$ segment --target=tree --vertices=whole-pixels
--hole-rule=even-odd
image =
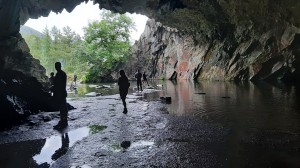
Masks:
[[[84,28],[85,36],[83,45],[85,50],[85,54],[82,59],[87,62],[90,67],[86,76],[87,82],[104,82],[108,80],[112,80],[111,72],[116,71],[116,69],[119,65],[127,59],[130,46],[130,40],[129,42],[130,34],[130,29],[134,29],[134,24],[132,20],[126,15],[116,14],[105,10],[102,14],[103,19],[100,21],[96,21],[90,22],[86,28]]]
[[[61,61],[67,73],[73,73],[80,64],[80,62],[74,57],[74,53],[77,48],[82,42],[80,36],[78,35],[68,27],[63,28],[63,32],[55,26],[50,29],[49,31],[48,27],[45,27],[42,39],[34,35],[24,36],[24,37],[27,42],[32,54],[35,58],[39,59],[42,65],[46,68],[47,74],[53,71],[55,71],[54,66],[54,62]]]
[[[60,61],[66,73],[72,76],[76,73],[78,77],[86,79],[86,82],[100,82],[111,81],[113,80],[112,73],[117,71],[118,67],[126,61],[129,57],[129,53],[130,43],[129,39],[130,35],[130,30],[134,28],[134,24],[130,18],[125,15],[116,14],[106,11],[102,13],[103,20],[90,22],[86,28],[84,28],[85,35],[83,39],[69,27],[65,27],[61,30],[54,26],[49,30],[47,26],[44,30],[42,39],[36,36],[28,36],[24,37],[27,42],[33,56],[40,60],[41,64],[46,68],[47,74],[55,70],[54,65],[55,62]]]

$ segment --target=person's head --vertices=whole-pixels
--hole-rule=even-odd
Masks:
[[[120,70],[120,72],[119,72],[121,76],[126,76],[125,73],[125,71],[124,70]]]
[[[51,72],[50,75],[52,78],[54,76],[54,72]]]
[[[139,73],[140,71],[138,68],[137,72]]]
[[[57,71],[61,70],[61,63],[60,62],[56,62],[55,64],[55,68]]]

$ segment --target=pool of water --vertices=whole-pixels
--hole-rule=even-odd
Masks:
[[[96,93],[98,97],[99,96],[103,96],[108,95],[119,94],[119,91],[117,83],[99,83],[95,84],[77,84],[77,89],[70,89],[69,86],[67,87],[68,93],[68,98],[73,98],[88,97],[90,96],[86,94],[92,93]],[[145,84],[144,83],[143,89],[146,89],[150,87],[154,89],[161,89],[162,84],[163,86],[164,81],[156,80],[151,80],[153,81],[149,81],[149,86]],[[131,94],[136,93],[137,89],[136,81],[130,81],[130,87],[128,91],[128,94]]]
[[[32,140],[28,141],[16,142],[4,144],[1,144],[0,149],[1,147],[0,158],[0,163],[1,167],[9,168],[34,167],[41,167],[46,168],[51,166],[55,161],[66,153],[75,143],[92,134],[98,133],[106,128],[106,126],[96,125],[91,125],[91,126],[79,128],[74,130],[62,130],[59,135],[54,135],[49,137],[45,139]]]
[[[224,136],[222,142],[205,146],[210,150],[217,155],[222,167],[252,167],[282,167],[300,167],[300,88],[296,86],[286,85],[279,83],[272,83],[260,82],[256,83],[248,82],[239,83],[229,82],[210,82],[206,81],[197,83],[182,81],[174,82],[168,81],[163,84],[161,93],[153,93],[153,96],[169,96],[173,99],[171,104],[166,104],[165,107],[169,114],[183,119],[190,118],[187,122],[195,120],[199,123],[210,123],[218,126],[226,131]],[[195,129],[200,129],[195,126],[191,127]],[[200,142],[197,146],[202,146]],[[209,134],[204,136],[210,136]]]

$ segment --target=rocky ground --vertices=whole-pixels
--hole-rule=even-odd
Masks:
[[[60,131],[54,130],[53,127],[59,120],[59,116],[57,112],[45,112],[31,117],[29,123],[0,133],[1,138],[0,143],[5,144],[47,138],[51,136],[60,135],[76,129],[93,125],[104,126],[104,130],[90,135],[78,141],[72,146],[68,148],[66,154],[51,163],[51,167],[186,167],[197,167],[200,165],[211,167],[212,163],[216,165],[214,154],[206,150],[194,150],[189,152],[190,148],[198,149],[200,146],[194,146],[197,141],[209,143],[221,140],[220,136],[223,132],[221,127],[215,126],[211,127],[207,125],[192,125],[192,123],[184,123],[186,119],[173,118],[171,123],[170,118],[165,104],[159,101],[153,101],[149,102],[143,99],[143,94],[137,95],[129,95],[127,99],[128,109],[128,115],[122,113],[123,107],[118,95],[93,97],[74,99],[69,99],[68,102],[77,108],[69,112],[69,125],[67,129]],[[214,135],[206,131],[209,130],[215,131]],[[195,127],[199,126],[203,129],[191,129]],[[129,141],[127,145],[124,146],[124,141]],[[207,133],[206,137],[202,136]]]
[[[101,167],[109,168],[124,167],[220,167],[271,167],[282,166],[295,167],[299,166],[298,160],[299,156],[299,135],[291,132],[270,131],[249,129],[248,132],[234,128],[229,125],[225,126],[215,121],[210,121],[193,116],[175,115],[167,109],[169,105],[162,102],[158,99],[149,101],[146,94],[129,94],[127,100],[128,114],[122,114],[123,107],[118,95],[67,99],[69,103],[78,109],[69,112],[69,127],[63,130],[54,130],[53,126],[58,123],[59,117],[57,112],[44,112],[31,117],[29,123],[22,125],[0,133],[0,151],[2,166],[6,151],[11,149],[5,147],[7,143],[17,147],[17,152],[25,144],[30,147],[30,143],[41,143],[43,148],[28,157],[33,159],[24,162],[38,162],[28,167],[78,168]],[[58,147],[48,154],[53,159],[46,163],[37,161],[37,155],[45,157],[44,153],[51,144],[51,139],[58,139]],[[83,136],[81,130],[89,128],[87,134]],[[30,142],[21,145],[18,142]],[[17,162],[21,162],[22,158],[17,158]],[[4,167],[13,167],[5,164]],[[16,162],[13,159],[10,163]]]

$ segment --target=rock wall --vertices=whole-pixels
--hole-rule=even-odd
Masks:
[[[196,36],[188,35],[175,29],[164,26],[160,23],[158,23],[153,20],[149,20],[140,40],[135,43],[132,50],[135,60],[129,67],[137,67],[148,72],[149,76],[154,78],[173,79],[197,79],[201,80],[205,79],[214,80],[271,80],[276,79],[289,80],[297,80],[299,77],[299,37],[300,29],[292,25],[287,24],[259,33],[252,29],[253,27],[245,29],[237,26],[221,39],[214,39],[210,40],[204,39],[195,39]],[[127,70],[132,73],[135,70]],[[247,32],[246,35],[241,32]]]
[[[205,79],[228,80],[237,79],[237,80],[283,78],[297,78],[298,70],[297,52],[296,50],[298,29],[300,26],[300,1],[294,0],[255,0],[251,1],[229,0],[147,0],[143,1],[135,0],[94,0],[94,3],[99,3],[100,7],[120,13],[133,12],[144,14],[169,27],[178,29],[177,35],[173,30],[165,35],[151,37],[150,43],[155,42],[154,47],[150,50],[156,50],[143,60],[153,60],[152,56],[154,52],[155,58],[151,63],[160,67],[148,69],[153,77],[174,78],[196,78]],[[21,0],[12,0],[10,1],[0,0],[0,41],[10,36],[16,37],[18,33],[20,24],[24,23],[30,18],[36,18],[40,16],[47,16],[51,11],[60,12],[64,9],[70,12],[81,2],[87,2],[87,0],[29,0],[25,1]],[[140,50],[151,44],[145,44],[146,40],[139,45],[145,45],[136,47],[143,54],[147,54],[148,51]],[[18,69],[26,74],[29,74],[27,69]],[[162,34],[162,26],[156,27],[160,29],[158,34]],[[11,60],[15,64],[20,60]],[[32,59],[29,55],[27,59]],[[32,67],[33,70],[38,67]],[[171,37],[175,39],[167,39]]]
[[[29,47],[27,45],[25,41],[21,36],[22,35],[17,34],[16,36],[10,36],[0,41],[0,54],[1,52],[0,62],[2,62],[0,67],[0,71],[7,70],[17,71],[22,72],[25,76],[30,77],[34,77],[39,81],[42,83],[46,83],[49,79],[45,76],[46,72],[45,68],[41,66],[39,60],[33,58],[33,57],[30,53]]]

